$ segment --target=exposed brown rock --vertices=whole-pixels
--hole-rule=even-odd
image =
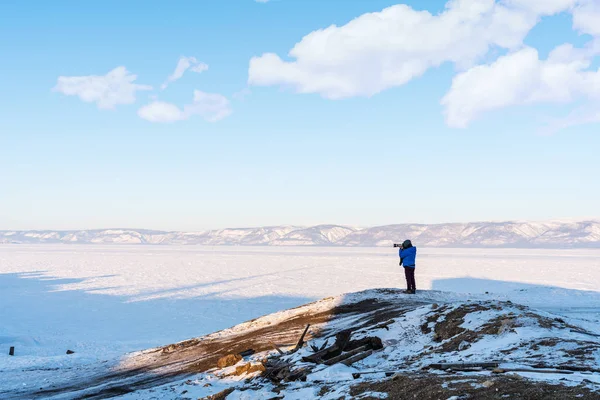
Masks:
[[[263,372],[266,370],[264,365],[260,363],[247,363],[236,366],[235,376],[236,375],[240,375],[252,373],[257,372]]]
[[[242,358],[239,354],[230,354],[228,355],[223,357],[218,360],[217,365],[220,368],[224,368],[232,366],[236,364],[243,359]]]

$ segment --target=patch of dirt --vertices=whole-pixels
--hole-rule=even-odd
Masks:
[[[397,318],[403,315],[407,312],[421,305],[428,304],[423,302],[399,302],[383,301],[375,299],[368,299],[357,303],[344,305],[336,307],[331,311],[335,315],[352,314],[365,315],[354,323],[353,330],[358,330],[378,324],[386,322],[392,319]]]
[[[582,386],[571,387],[562,385],[553,385],[529,381],[522,378],[506,376],[500,377],[472,377],[454,376],[446,377],[421,374],[417,375],[409,374],[405,375],[397,375],[390,379],[374,383],[365,383],[353,386],[350,393],[353,398],[367,392],[380,392],[387,393],[389,399],[400,400],[406,399],[433,400],[445,399],[455,396],[460,399],[494,400],[505,399],[534,400],[545,400],[568,399],[576,398],[594,400],[600,400],[600,395]],[[361,397],[361,399],[376,399],[373,397]]]
[[[435,340],[440,342],[454,337],[466,331],[466,329],[461,327],[464,322],[465,316],[471,313],[490,310],[490,308],[479,304],[466,304],[456,308],[445,315],[445,318],[441,321],[436,323],[434,329],[434,334]]]
[[[506,332],[515,332],[514,329],[516,327],[521,326],[518,319],[515,315],[508,314],[504,314],[499,316],[485,324],[476,332],[487,335],[498,335],[502,334]]]
[[[510,354],[520,349],[520,347],[513,347],[509,349],[499,350],[500,353],[505,354]]]
[[[431,333],[432,331],[431,327],[429,325],[433,323],[437,323],[437,322],[441,316],[442,317],[445,312],[451,307],[448,306],[443,306],[439,308],[436,307],[434,313],[428,316],[427,315],[426,321],[425,323],[421,325],[421,329],[422,333],[427,334]]]
[[[552,347],[554,352],[561,352],[573,358],[583,362],[587,361],[591,362],[595,362],[595,354],[600,348],[600,344],[593,342],[564,339],[560,340],[556,338],[545,338],[535,342],[529,343],[530,349],[534,351],[539,351],[541,347]],[[566,348],[564,347],[569,344],[573,344],[573,349]]]
[[[446,341],[441,347],[432,351],[437,353],[457,351],[464,348],[479,339],[481,335],[477,332],[460,327],[464,322],[465,316],[471,313],[491,310],[492,306],[477,304],[465,304],[454,309],[446,314],[444,314],[447,309],[443,307],[435,312],[434,314],[427,317],[426,323],[421,326],[422,332],[431,331],[427,326],[432,322],[436,322],[433,329],[434,335],[433,340],[437,342],[442,342]]]
[[[598,351],[599,347],[596,345],[594,346],[583,346],[576,349],[572,349],[568,350],[567,349],[563,350],[566,354],[574,358],[584,361],[594,361],[595,359],[593,353]]]
[[[524,315],[537,321],[538,325],[543,328],[547,329],[558,328],[581,329],[573,325],[566,323],[563,319],[559,318],[550,318],[543,316],[530,312],[526,312]]]
[[[430,322],[436,322],[434,329],[434,341],[440,342],[444,342],[442,346],[434,351],[437,353],[457,351],[462,350],[471,344],[481,339],[483,335],[500,335],[507,332],[516,332],[514,328],[522,326],[521,318],[537,317],[533,318],[543,327],[550,323],[556,325],[562,323],[552,319],[539,316],[532,313],[517,315],[511,312],[497,316],[474,331],[460,327],[464,322],[464,317],[469,313],[481,311],[498,310],[502,310],[502,303],[497,304],[485,305],[477,304],[469,304],[456,308],[446,315],[446,318],[439,322],[441,315],[434,314],[429,316],[426,321],[421,327],[422,333],[430,333],[431,329],[428,326]],[[504,350],[505,355],[512,350]],[[557,343],[546,345],[553,346]],[[511,304],[505,304],[510,306],[515,307]],[[538,345],[545,345],[541,343]]]
[[[319,391],[317,395],[321,397],[324,396],[331,391],[331,388],[327,386],[322,386]]]
[[[535,351],[538,351],[540,346],[547,347],[555,347],[560,341],[556,338],[545,338],[543,339],[538,341],[531,345],[531,349]]]

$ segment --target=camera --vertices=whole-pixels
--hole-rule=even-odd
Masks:
[[[402,248],[402,244],[400,244],[394,243],[393,246],[395,248],[399,247]]]

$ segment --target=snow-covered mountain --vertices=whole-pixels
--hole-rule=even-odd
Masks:
[[[487,222],[432,224],[398,224],[359,229],[350,227],[335,225],[321,225],[310,227],[283,226],[213,230],[198,232],[173,232],[135,229],[117,229],[70,231],[0,231],[0,243],[24,243],[28,244],[47,243],[116,244],[171,244],[194,245],[264,245],[279,246],[290,245],[313,246],[390,246],[394,243],[409,238],[420,246],[437,247],[509,247],[532,248],[600,248],[600,221],[589,220],[570,222],[559,221],[541,222]]]
[[[523,247],[528,248],[581,247],[600,247],[600,221],[559,222],[555,221],[548,222],[484,222],[437,224],[433,225],[403,224],[375,227],[356,231],[346,236],[336,244],[348,246],[390,246],[393,242],[397,242],[403,238],[409,238],[422,246],[441,247]]]

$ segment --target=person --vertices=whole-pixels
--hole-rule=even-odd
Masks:
[[[412,245],[411,241],[407,239],[402,244],[399,251],[400,263],[399,265],[404,267],[407,284],[407,289],[404,293],[411,294],[415,294],[416,292],[415,274],[416,258],[417,248]]]

